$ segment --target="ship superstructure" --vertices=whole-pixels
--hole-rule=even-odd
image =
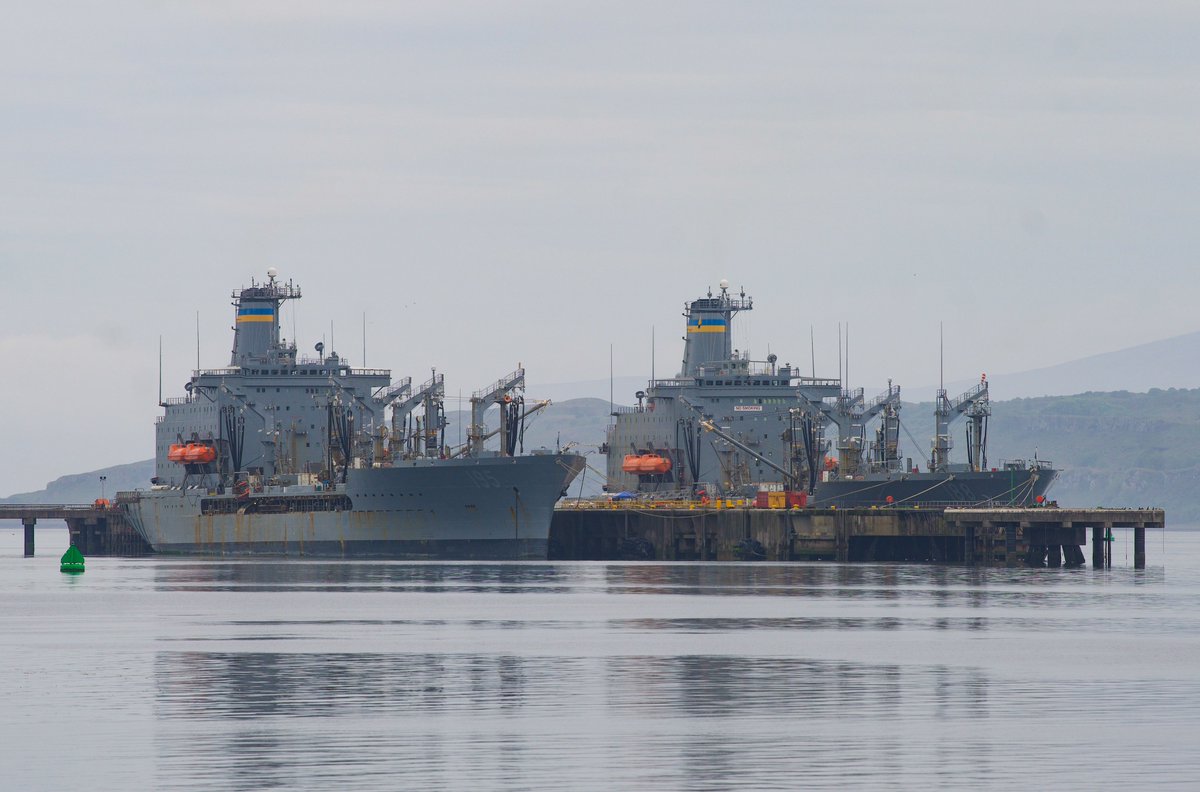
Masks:
[[[296,343],[280,337],[280,306],[301,298],[301,288],[269,271],[267,280],[233,292],[234,343],[228,368],[196,370],[185,386],[186,396],[163,400],[164,415],[156,422],[156,474],[151,491],[123,493],[119,500],[134,525],[157,551],[213,553],[285,553],[443,558],[544,558],[553,504],[584,465],[581,456],[546,451],[522,456],[517,443],[523,417],[546,403],[524,409],[525,371],[519,368],[472,398],[473,421],[467,446],[452,449],[445,440],[444,377],[436,372],[419,387],[407,377],[393,383],[390,370],[357,368],[319,342],[314,357],[299,356]],[[488,433],[482,414],[494,403],[501,406],[501,430]],[[486,440],[499,433],[500,449],[488,450]]]
[[[763,487],[809,492],[813,504],[845,506],[905,504],[1028,503],[1043,494],[1055,475],[1048,463],[1008,462],[995,469],[986,467],[986,426],[991,411],[986,381],[953,400],[941,389],[936,400],[936,431],[924,472],[900,451],[900,387],[889,382],[887,390],[867,401],[863,389],[847,389],[840,378],[804,376],[772,354],[762,361],[733,346],[733,317],[754,307],[744,292],[731,295],[727,281],[722,281],[719,290],[685,304],[684,356],[678,377],[651,380],[645,390],[636,393],[637,406],[615,410],[607,438],[607,474],[609,492],[625,491],[685,497],[747,494]],[[951,464],[950,422],[964,414],[968,419],[968,464]]]

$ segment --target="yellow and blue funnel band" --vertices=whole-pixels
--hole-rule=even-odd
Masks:
[[[722,333],[726,332],[727,324],[725,317],[708,317],[695,316],[689,317],[687,329],[687,333]]]
[[[238,311],[237,320],[239,323],[246,322],[273,322],[275,319],[275,309],[272,307],[239,307]]]

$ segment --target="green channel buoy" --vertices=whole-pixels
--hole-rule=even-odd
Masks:
[[[83,555],[76,546],[71,545],[61,559],[60,571],[63,573],[76,574],[82,574],[85,570],[85,560]]]

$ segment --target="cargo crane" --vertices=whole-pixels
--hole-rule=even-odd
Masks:
[[[697,425],[704,430],[713,434],[730,445],[770,468],[780,473],[784,478],[786,487],[790,490],[798,490],[802,488],[799,474],[794,470],[789,470],[757,451],[716,425],[715,421],[685,397],[679,396],[678,401],[691,410],[698,416]],[[790,410],[794,423],[796,418],[801,416],[802,411],[796,410]]]
[[[714,434],[721,439],[784,476],[785,485],[788,490],[799,490],[801,486],[798,478],[794,473],[757,452],[750,447],[716,425],[713,420],[706,418],[701,418],[698,423],[701,428]]]
[[[511,456],[515,454],[518,439],[523,437],[522,407],[524,402],[525,369],[519,365],[517,369],[486,388],[476,392],[470,397],[471,411],[471,422],[468,432],[468,456],[478,457],[483,455],[485,441],[491,436],[483,419],[486,412],[493,404],[501,405],[500,427],[498,431],[501,439],[500,456]]]
[[[878,415],[883,414],[883,420],[873,445],[871,463],[874,468],[881,463],[892,467],[898,458],[898,440],[900,397],[900,388],[889,381],[887,390],[866,403],[863,389],[842,389],[832,402],[804,399],[810,407],[809,412],[820,414],[825,422],[834,424],[837,428],[838,477],[851,477],[860,474],[865,443],[865,426]]]
[[[877,415],[881,416],[880,424],[875,433],[875,438],[870,449],[870,466],[873,472],[894,471],[900,467],[899,445],[900,415],[901,402],[899,386],[894,386],[889,379],[887,391],[879,395],[866,406],[865,413],[870,415],[863,422]]]
[[[550,406],[553,402],[547,399],[538,401],[529,406],[524,408],[519,417],[521,424],[524,425],[525,419]],[[450,458],[460,457],[467,454],[471,447],[469,443],[459,447],[450,454]],[[502,420],[501,426],[488,432],[482,436],[482,440],[485,442],[500,433],[504,429],[504,424]]]
[[[969,420],[967,433],[968,445],[968,469],[976,472],[986,470],[986,442],[987,420],[991,414],[987,379],[984,373],[979,384],[953,399],[949,399],[944,388],[938,389],[935,410],[936,427],[928,468],[932,472],[945,472],[949,470],[949,453],[953,445],[949,429],[951,423],[961,415],[966,415]]]
[[[436,455],[439,445],[436,433],[445,428],[444,405],[444,376],[433,371],[429,379],[413,392],[411,378],[407,377],[375,397],[376,402],[390,403],[392,408],[390,445],[393,457],[406,453],[413,456]],[[407,426],[410,417],[417,407],[423,405],[425,414],[419,426]],[[419,441],[424,435],[424,442]]]

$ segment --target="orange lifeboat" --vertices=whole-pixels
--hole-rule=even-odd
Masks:
[[[170,444],[167,459],[172,462],[182,463],[186,461],[185,457],[187,449],[187,446],[182,444]]]
[[[199,444],[193,444],[186,449],[184,457],[186,462],[190,464],[200,464],[209,463],[215,460],[216,456],[215,449],[210,446]]]
[[[671,459],[656,453],[649,453],[638,455],[625,455],[621,469],[627,473],[632,473],[640,475],[659,475],[668,472],[672,466]]]
[[[641,458],[639,471],[643,474],[664,474],[671,469],[671,461],[667,458],[657,454],[645,454]]]

